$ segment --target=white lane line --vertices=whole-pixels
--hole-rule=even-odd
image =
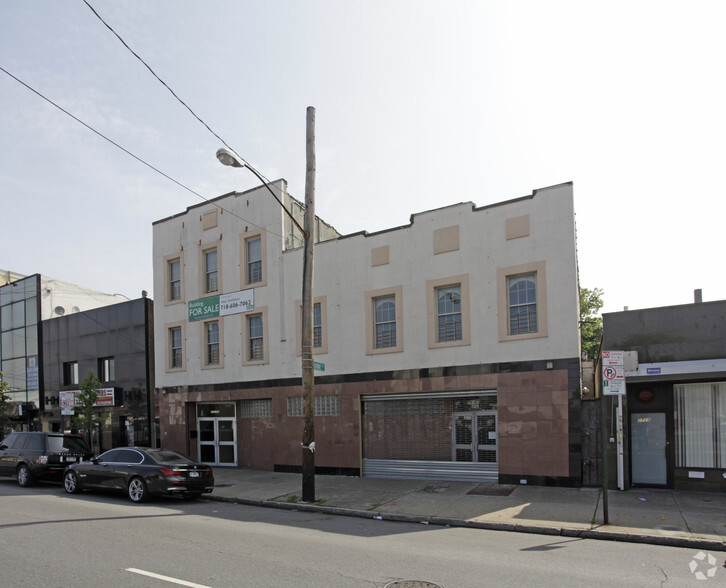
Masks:
[[[134,568],[127,568],[126,571],[142,575],[161,580],[187,587],[192,588],[210,588],[210,587],[203,585],[178,579]]]

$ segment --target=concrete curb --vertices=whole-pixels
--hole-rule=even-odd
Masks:
[[[415,523],[427,525],[467,528],[535,534],[576,538],[626,542],[726,552],[726,542],[717,540],[653,535],[638,533],[616,532],[594,529],[581,529],[553,526],[544,526],[482,521],[472,521],[440,517],[403,514],[351,509],[303,503],[292,503],[253,499],[205,495],[201,498],[206,500],[285,510],[307,512],[397,522]]]

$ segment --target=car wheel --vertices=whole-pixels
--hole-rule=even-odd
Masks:
[[[64,477],[64,487],[66,492],[72,494],[80,492],[80,486],[78,482],[78,476],[74,471],[70,470],[71,471],[67,471]]]
[[[148,501],[148,490],[145,481],[139,477],[133,477],[129,483],[128,488],[128,494],[131,501],[138,503]]]
[[[22,487],[26,487],[31,486],[33,482],[33,478],[31,473],[28,467],[24,463],[18,467],[17,472],[17,480],[18,484]]]

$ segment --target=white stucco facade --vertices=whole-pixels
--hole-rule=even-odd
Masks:
[[[410,224],[371,234],[363,232],[341,237],[331,226],[317,219],[313,288],[318,317],[315,348],[316,466],[333,473],[387,477],[418,477],[578,486],[581,481],[579,300],[572,185],[568,183],[534,191],[532,195],[481,207],[469,201],[411,215]],[[300,466],[301,397],[300,316],[303,257],[301,234],[264,186],[241,194],[228,194],[154,223],[154,304],[155,358],[162,446],[185,451],[210,464],[293,471]],[[271,184],[297,219],[302,220],[302,206],[286,193],[284,179]]]
[[[361,233],[321,242],[315,245],[314,298],[325,303],[324,332],[327,352],[316,351],[316,361],[324,363],[326,375],[461,365],[555,359],[579,356],[578,292],[572,184],[565,184],[535,191],[531,196],[480,208],[469,202],[412,215],[410,225],[373,234]],[[300,377],[298,312],[302,280],[302,248],[283,251],[285,214],[263,187],[240,195],[230,195],[154,224],[154,283],[157,385],[161,387]],[[265,281],[254,289],[255,313],[264,310],[266,321],[264,332],[267,355],[259,365],[244,365],[244,314],[222,317],[222,360],[218,369],[203,366],[201,322],[188,320],[188,303],[205,297],[200,288],[200,250],[212,242],[220,245],[221,293],[244,290],[242,246],[245,234],[258,232],[264,226]],[[537,271],[540,332],[510,339],[499,324],[508,307],[503,282],[507,275]],[[431,346],[431,282],[462,283],[462,301],[469,313],[463,319],[468,341],[441,347]],[[397,289],[399,351],[372,354],[365,337],[371,326],[366,317],[367,293],[385,292]],[[178,254],[183,256],[182,299],[169,304],[165,291],[165,259]],[[180,323],[184,328],[184,370],[168,370],[167,325]],[[204,230],[203,215],[217,212],[217,225]]]

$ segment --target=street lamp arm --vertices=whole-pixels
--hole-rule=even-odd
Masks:
[[[243,162],[234,152],[225,148],[220,148],[216,153],[218,160],[224,165],[235,167],[245,167],[253,173],[268,190],[290,218],[296,227],[302,232],[304,239],[308,239],[308,234],[298,222],[270,187],[268,182],[252,167]]]

